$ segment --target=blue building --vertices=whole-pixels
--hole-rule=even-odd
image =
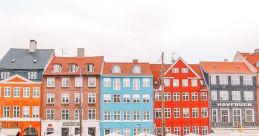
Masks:
[[[152,74],[149,63],[139,63],[136,59],[131,63],[105,63],[104,66],[101,79],[101,119],[100,124],[101,130],[100,134],[103,136],[112,133],[117,133],[121,134],[125,136],[133,136],[137,134],[142,132],[154,134],[153,113],[153,80]]]

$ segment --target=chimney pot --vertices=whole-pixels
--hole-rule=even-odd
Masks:
[[[30,40],[29,51],[31,53],[35,52],[37,48],[37,42],[34,40]]]
[[[228,59],[224,59],[224,62],[228,62]]]
[[[133,59],[133,63],[138,63],[138,59]]]
[[[77,48],[77,57],[84,57],[85,53],[84,48]]]

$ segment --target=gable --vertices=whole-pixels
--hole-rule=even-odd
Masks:
[[[21,78],[17,76],[7,81],[8,82],[28,82],[26,80]]]

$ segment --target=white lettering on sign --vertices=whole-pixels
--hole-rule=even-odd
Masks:
[[[217,103],[217,106],[222,107],[247,107],[252,106],[252,103]]]
[[[80,123],[78,122],[63,122],[63,126],[80,126]]]

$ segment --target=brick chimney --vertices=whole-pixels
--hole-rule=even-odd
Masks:
[[[29,52],[32,53],[36,51],[37,47],[37,42],[34,40],[30,40],[29,48]]]
[[[84,57],[85,53],[84,48],[77,48],[77,57]]]
[[[135,64],[138,63],[138,59],[133,59],[133,63]]]

